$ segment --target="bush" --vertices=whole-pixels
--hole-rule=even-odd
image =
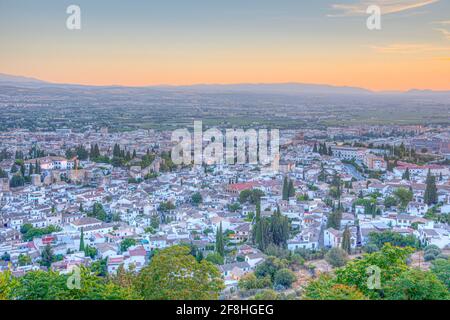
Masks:
[[[215,252],[213,253],[209,253],[207,257],[206,256],[206,260],[214,264],[219,265],[223,265],[224,263],[224,259],[219,253]]]
[[[282,259],[289,259],[289,258],[291,255],[291,251],[280,246],[274,245],[276,244],[270,243],[272,244],[269,244],[265,251],[265,255],[266,254],[269,256],[273,256]]]
[[[255,300],[278,300],[278,294],[273,290],[267,289],[259,292],[252,298]]]
[[[425,251],[432,250],[432,249],[440,251],[440,248],[436,245],[427,245],[429,246],[425,247],[424,251],[425,249]]]
[[[435,274],[429,271],[424,271],[417,269],[409,269],[401,274],[393,280],[387,282],[384,292],[385,294],[385,299],[392,300],[447,300],[450,296],[446,286],[440,281]]]
[[[367,297],[354,286],[352,286],[336,283],[336,281],[328,275],[321,275],[318,279],[311,281],[305,289],[305,292],[303,298],[306,300],[367,300]]]
[[[254,273],[249,273],[245,275],[239,280],[239,288],[242,290],[250,290],[267,288],[272,286],[272,283],[270,277],[268,276],[260,278],[257,278]]]
[[[333,248],[329,250],[325,256],[325,260],[331,265],[336,268],[337,267],[341,267],[345,265],[348,260],[348,258],[347,253],[343,250],[339,248]]]
[[[263,277],[268,276],[274,281],[276,272],[281,269],[287,268],[288,264],[287,260],[281,259],[275,257],[269,256],[265,261],[257,266],[255,271],[255,275],[259,278]]]
[[[424,255],[424,260],[427,261],[431,261],[436,259],[436,255],[432,253],[428,253]]]
[[[282,286],[285,288],[289,288],[296,279],[296,277],[294,273],[288,269],[284,268],[279,270],[275,273],[274,280],[274,285],[277,286]]]
[[[425,250],[424,254],[426,255],[427,254],[434,255],[435,257],[441,254],[441,251],[440,250],[432,249],[428,249],[430,250]]]
[[[431,271],[432,272],[436,275],[439,280],[446,285],[448,290],[450,290],[450,258],[446,258],[448,259],[436,259],[436,260],[432,262]]]
[[[378,246],[372,243],[370,243],[363,247],[364,252],[369,253],[371,253],[379,251],[379,250]]]
[[[413,235],[409,235],[405,236],[395,232],[388,230],[390,231],[379,232],[381,233],[373,232],[369,233],[369,239],[368,244],[375,244],[379,248],[383,247],[384,244],[389,243],[394,246],[403,247],[407,247],[407,246],[415,248],[419,248],[419,242],[417,238]]]
[[[302,248],[299,248],[295,250],[295,253],[299,255],[304,259],[307,261],[321,259],[323,259],[325,255],[326,251],[321,249],[322,250],[314,250]]]
[[[291,269],[295,270],[295,268],[299,267],[304,265],[305,261],[305,259],[298,254],[295,254],[295,253],[291,255],[289,259],[289,265]]]
[[[435,260],[440,254],[441,256],[441,250],[435,245],[430,245],[426,247],[424,251],[424,257],[425,261],[430,261]]]

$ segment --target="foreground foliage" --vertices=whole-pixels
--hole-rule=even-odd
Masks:
[[[335,270],[335,276],[323,275],[308,284],[305,290],[304,299],[331,300],[350,300],[373,299],[406,300],[439,300],[450,299],[446,281],[449,272],[448,260],[438,259],[433,266],[431,271],[424,271],[409,267],[407,263],[408,258],[415,249],[408,247],[401,248],[387,244],[382,247],[381,251],[363,255],[362,258],[350,261],[343,267]]]
[[[108,277],[98,276],[105,273],[103,268],[97,266],[93,268],[81,267],[79,273],[63,274],[52,271],[31,271],[20,277],[13,277],[9,271],[0,273],[0,300],[123,300],[146,299],[183,299],[187,300],[208,299],[218,299],[219,294],[224,287],[219,270],[211,262],[204,260],[198,262],[190,253],[190,248],[185,246],[174,246],[160,251],[154,255],[149,265],[145,267],[138,273],[132,270],[126,271],[121,267],[115,275]]]

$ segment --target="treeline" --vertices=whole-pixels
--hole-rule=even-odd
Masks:
[[[94,144],[89,151],[82,145],[77,146],[75,149],[70,149],[66,150],[66,158],[69,159],[76,157],[80,160],[89,160],[99,163],[107,163],[117,167],[125,166],[132,160],[137,158],[137,154],[135,148],[132,152],[120,147],[119,143],[113,146],[112,158],[107,155],[102,155],[97,144]],[[175,165],[172,161],[170,152],[162,152],[160,156],[161,156],[160,170],[163,172],[171,172],[175,167]],[[150,166],[156,158],[156,154],[148,148],[146,154],[142,156],[138,164],[143,168]],[[150,174],[148,178],[152,178]]]
[[[14,188],[23,186],[27,183],[31,182],[31,175],[36,174],[41,174],[41,170],[40,163],[36,160],[34,165],[31,163],[29,166],[28,170],[27,170],[23,160],[16,160],[11,168],[11,172],[13,175],[9,183],[10,187]],[[0,177],[9,177],[5,172],[0,172]]]
[[[333,154],[331,147],[332,146],[328,147],[327,148],[326,143],[319,143],[319,145],[316,144],[318,143],[315,143],[313,148],[313,152],[315,153],[319,153],[321,155],[325,155],[332,156]]]
[[[120,148],[121,145],[115,144],[113,148],[113,156],[111,160],[109,156],[101,154],[98,144],[91,145],[89,152],[82,144],[74,148],[76,149],[70,149],[66,150],[66,158],[71,159],[76,156],[80,160],[85,160],[90,159],[91,161],[105,163],[110,163],[115,166],[119,166],[124,164],[132,159],[136,157],[136,151],[131,152]]]

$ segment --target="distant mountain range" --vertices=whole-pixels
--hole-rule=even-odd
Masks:
[[[281,94],[296,95],[301,94],[324,95],[360,95],[383,94],[392,94],[396,95],[401,94],[426,96],[433,95],[450,95],[450,91],[443,91],[423,90],[413,89],[405,92],[397,91],[393,91],[375,92],[364,88],[344,86],[338,86],[319,84],[289,83],[253,83],[231,84],[200,84],[180,86],[172,85],[162,85],[135,87],[115,85],[107,86],[101,86],[57,83],[52,83],[34,78],[4,74],[0,73],[0,86],[29,87],[27,88],[50,87],[61,87],[68,88],[72,87],[83,88],[94,88],[149,89],[155,89],[161,91],[177,91],[188,92],[211,93],[243,93],[266,94]]]
[[[27,77],[19,76],[4,74],[0,73],[0,85],[21,84],[37,84],[35,85],[42,84],[47,84],[49,83],[38,79]]]
[[[290,94],[370,94],[374,92],[362,88],[352,87],[343,87],[328,85],[293,83],[254,83],[256,84],[248,83],[244,83],[242,84],[201,84],[185,86],[156,86],[159,90],[172,88],[185,91],[191,91],[207,93],[224,93],[228,92],[257,93]]]

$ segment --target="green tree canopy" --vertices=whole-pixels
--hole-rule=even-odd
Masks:
[[[275,273],[274,278],[274,285],[277,286],[281,286],[287,288],[291,287],[292,283],[295,282],[296,278],[295,274],[290,270],[286,268],[282,268]]]
[[[197,192],[192,195],[191,200],[194,205],[199,205],[203,200],[202,195],[198,192]]]
[[[23,276],[16,279],[16,283],[13,284],[8,294],[8,299],[21,300],[105,300],[130,299],[125,290],[104,278],[96,277],[88,268],[81,267],[79,272],[76,276],[75,273],[65,275],[52,271],[47,272],[41,271],[32,271],[28,272]],[[67,283],[70,283],[74,276],[80,279],[79,283],[80,287],[76,287],[76,281],[70,289]]]
[[[389,231],[377,232],[371,232],[369,235],[368,244],[374,245],[378,248],[382,248],[387,242],[394,246],[401,247],[406,247],[419,248],[419,242],[417,238],[413,235],[407,235],[405,236],[393,231],[387,230]]]
[[[436,276],[440,281],[446,285],[448,290],[450,291],[450,257],[446,258],[448,259],[437,259],[432,262],[431,270]]]
[[[437,203],[438,197],[437,193],[436,180],[435,176],[433,176],[429,169],[428,174],[426,180],[426,187],[424,195],[424,202],[429,205],[432,205]]]
[[[149,265],[143,268],[140,273],[137,286],[140,296],[145,299],[158,300],[211,300],[218,299],[219,294],[224,287],[220,272],[217,267],[210,262],[205,260],[198,262],[190,253],[190,248],[186,246],[173,246],[160,251],[153,257]]]
[[[429,271],[424,271],[417,269],[411,269],[402,273],[397,277],[388,282],[387,283],[384,289],[385,298],[391,300],[445,300],[450,299],[450,295],[447,288],[436,276],[436,275]]]
[[[102,221],[106,221],[107,219],[107,215],[105,210],[104,209],[102,204],[100,203],[94,203],[93,207],[91,212],[88,212],[88,216],[91,217],[93,217],[97,219]]]
[[[55,260],[55,258],[51,246],[47,244],[41,253],[41,265],[46,266],[48,269],[51,265]]]
[[[239,202],[241,203],[245,203],[248,202],[252,204],[257,204],[260,200],[261,197],[265,195],[264,192],[258,189],[248,189],[240,192],[239,198]]]
[[[210,262],[216,265],[223,265],[224,263],[224,258],[217,252],[212,252],[214,253],[209,253],[205,259]]]
[[[394,193],[394,194],[398,199],[400,204],[400,208],[405,209],[410,201],[412,201],[413,197],[413,194],[411,190],[404,188],[398,188]]]
[[[304,293],[303,298],[307,300],[369,300],[366,296],[354,286],[351,286],[338,283],[332,278],[328,275],[321,275],[318,279],[311,281],[306,288]]]
[[[344,266],[347,262],[348,261],[348,257],[347,252],[340,248],[334,247],[335,248],[331,248],[327,253],[326,252],[325,259],[331,266],[336,267],[340,267]]]
[[[136,245],[136,240],[132,238],[126,238],[121,242],[120,247],[121,251],[124,252],[128,250],[131,247],[135,245]]]
[[[262,277],[256,277],[256,275],[252,272],[250,272],[241,277],[239,281],[239,288],[242,290],[250,290],[267,288],[272,286],[272,282],[270,276]]]
[[[389,281],[395,278],[408,269],[406,262],[407,257],[413,252],[413,249],[408,247],[404,248],[395,247],[387,243],[380,251],[369,254],[364,254],[362,258],[357,260],[353,260],[347,263],[345,267],[336,270],[336,279],[337,283],[343,284],[351,286],[355,286],[366,296],[374,298],[380,297],[384,285]],[[378,290],[376,287],[376,277],[375,273],[379,267],[379,282],[381,286]],[[374,288],[369,288],[368,284],[373,279]]]

